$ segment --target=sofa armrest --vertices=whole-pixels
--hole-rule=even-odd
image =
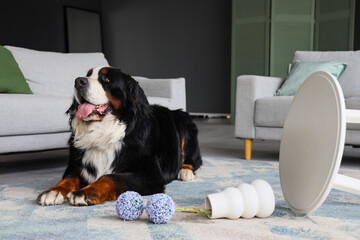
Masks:
[[[186,96],[185,79],[183,78],[155,79],[151,79],[143,77],[134,76],[133,78],[138,81],[140,86],[144,91],[145,95],[148,97],[167,98],[171,100],[171,109],[182,109],[186,112]]]
[[[255,113],[255,101],[260,98],[273,96],[276,90],[280,87],[284,80],[284,78],[273,77],[269,77],[250,75],[242,75],[237,78],[236,101],[235,131],[235,137],[242,138],[255,139],[254,111]]]

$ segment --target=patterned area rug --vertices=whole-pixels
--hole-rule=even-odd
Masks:
[[[333,189],[323,205],[315,212],[309,216],[302,216],[293,214],[284,201],[281,191],[278,172],[278,162],[247,161],[236,159],[216,159],[204,158],[204,165],[198,173],[198,179],[193,182],[185,182],[175,181],[168,185],[166,193],[172,197],[178,207],[203,207],[205,196],[209,194],[221,191],[230,186],[237,186],[241,181],[248,182],[258,178],[268,181],[275,191],[276,201],[276,207],[273,215],[268,218],[239,219],[235,220],[223,219],[210,220],[208,216],[184,213],[176,213],[169,223],[160,225],[153,224],[148,219],[145,213],[136,221],[123,221],[117,215],[115,209],[115,203],[111,202],[101,205],[86,207],[74,207],[67,204],[45,207],[37,205],[35,198],[41,191],[55,184],[60,180],[60,176],[54,176],[54,178],[32,183],[0,186],[0,239],[147,239],[284,239],[303,238],[318,239],[360,239],[360,197]],[[342,173],[354,177],[360,178],[360,170],[343,170]]]

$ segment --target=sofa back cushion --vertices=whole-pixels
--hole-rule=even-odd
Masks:
[[[10,50],[18,64],[31,90],[34,94],[69,97],[73,96],[74,88],[74,82],[75,78],[86,75],[87,71],[91,68],[99,66],[109,66],[107,61],[102,53],[63,53],[39,51],[16,47],[8,46],[4,47]]]
[[[145,95],[148,97],[149,103],[154,104],[158,104],[169,108],[173,110],[177,109],[181,109],[186,110],[186,95],[185,78],[170,78],[152,79],[136,76],[132,77],[138,82],[140,86],[144,91]]]
[[[333,61],[344,62],[348,64],[346,69],[339,80],[339,82],[342,88],[345,98],[351,97],[360,96],[360,51],[331,51],[327,52],[309,51],[296,51],[293,59],[293,63],[297,61],[318,62]]]

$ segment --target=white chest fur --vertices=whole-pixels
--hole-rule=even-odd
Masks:
[[[81,174],[90,184],[103,175],[111,173],[113,169],[111,166],[117,152],[120,152],[122,147],[122,140],[125,136],[126,124],[119,121],[116,117],[111,114],[107,114],[101,121],[96,121],[86,122],[75,117],[72,121],[72,126],[74,133],[74,147],[85,150],[85,152],[82,161],[83,166],[90,165],[96,169],[96,176],[88,172],[86,168],[83,168]]]

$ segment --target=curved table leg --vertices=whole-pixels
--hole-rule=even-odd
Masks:
[[[360,110],[346,109],[346,122],[349,123],[360,123]]]
[[[351,193],[360,195],[360,180],[355,178],[349,177],[341,174],[337,174],[337,175],[334,182],[333,187],[334,188],[338,190],[345,191]]]

